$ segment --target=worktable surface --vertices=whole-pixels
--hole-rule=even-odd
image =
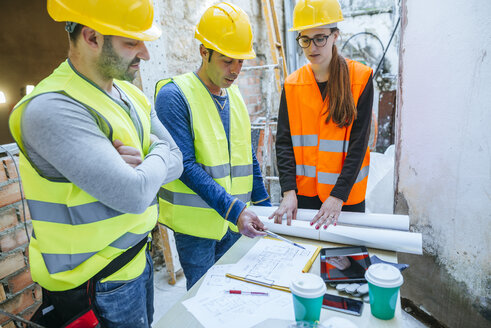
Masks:
[[[182,301],[194,297],[202,282],[202,278],[152,327],[159,328],[177,327],[182,328],[193,327],[203,327],[197,319],[183,306]],[[350,315],[322,308],[320,321],[321,323],[332,317],[342,317],[348,319],[360,328],[365,327],[402,327],[402,319],[400,303],[399,297],[394,318],[390,320],[380,320],[372,316],[370,312],[370,303],[364,303],[363,311],[361,316]],[[237,263],[260,238],[253,239],[242,236],[233,246],[215,265]],[[397,262],[397,257],[396,252],[368,248],[370,256],[377,255],[380,259],[391,262]],[[345,245],[286,236],[291,240],[303,243],[326,247],[331,247],[348,246]],[[271,328],[280,327],[286,327],[293,321],[271,319],[254,326]],[[309,272],[320,275],[320,256],[318,256]],[[328,286],[328,293],[333,294],[340,294],[333,288]],[[348,296],[345,293],[341,296]]]

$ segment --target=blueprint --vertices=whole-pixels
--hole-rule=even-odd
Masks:
[[[231,270],[230,274],[241,277],[247,280],[254,281],[269,285],[289,287],[291,280],[301,273],[306,264],[312,259],[317,249],[317,246],[306,244],[302,244],[305,248],[305,250],[282,241],[266,238],[261,238]]]
[[[225,327],[244,328],[250,327],[269,318],[279,318],[294,319],[292,297],[290,293],[259,286],[234,279],[225,277],[226,273],[232,270],[234,264],[230,265],[215,265],[208,271],[195,297],[184,301],[183,304],[204,327],[215,328]],[[261,292],[267,293],[267,296],[243,295],[237,295],[225,293],[229,290],[235,290]]]

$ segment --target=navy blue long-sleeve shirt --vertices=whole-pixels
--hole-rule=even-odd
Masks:
[[[192,135],[191,120],[186,99],[177,86],[173,83],[167,83],[159,92],[156,99],[156,111],[159,119],[167,129],[179,147],[183,155],[184,171],[180,178],[182,182],[201,197],[210,207],[214,209],[224,218],[235,224],[239,216],[246,204],[228,193],[224,188],[214,181],[210,175],[204,171],[202,167],[196,162],[193,136]],[[253,188],[251,198],[252,202],[256,205],[271,206],[267,192],[264,185],[258,161],[255,155],[254,149],[252,149],[253,163]],[[221,118],[227,138],[229,140],[229,131],[230,109],[228,96],[218,96],[212,95],[215,102],[221,104],[216,106]]]

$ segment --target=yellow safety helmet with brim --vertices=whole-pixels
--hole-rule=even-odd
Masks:
[[[158,39],[162,32],[160,27],[153,23],[154,11],[152,0],[109,0],[99,1],[61,0],[47,0],[47,7],[49,15],[56,21],[73,22],[87,26],[95,30],[104,35],[115,35],[143,41],[149,41]]]
[[[321,27],[336,27],[336,23],[344,20],[339,2],[336,0],[299,0],[295,6],[293,14],[293,27],[288,31],[300,31],[312,28]]]
[[[195,38],[199,40],[205,47],[216,51],[231,58],[238,59],[252,59],[256,57],[253,47],[253,37],[252,28],[247,14],[239,7],[230,3],[222,2],[208,8],[203,15],[195,28]]]

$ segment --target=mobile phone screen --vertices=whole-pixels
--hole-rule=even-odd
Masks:
[[[363,302],[358,300],[348,298],[329,294],[325,294],[323,299],[322,306],[326,308],[346,313],[354,315],[361,315],[362,310],[363,306]]]

